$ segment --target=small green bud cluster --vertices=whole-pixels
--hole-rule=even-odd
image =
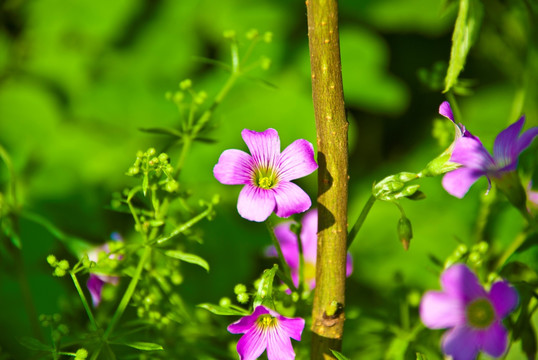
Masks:
[[[234,288],[234,293],[235,293],[237,297],[237,301],[242,304],[246,304],[249,300],[249,296],[247,293],[247,289],[245,285],[243,284],[237,284]]]
[[[174,102],[176,105],[181,107],[184,106],[184,102],[186,93],[190,95],[192,100],[195,104],[200,105],[204,103],[207,97],[207,93],[204,91],[197,92],[193,90],[193,84],[191,79],[184,79],[179,84],[179,90],[174,92],[170,91],[165,93],[165,98],[170,101]]]
[[[468,260],[471,265],[471,266],[476,267],[480,266],[483,262],[487,253],[489,248],[489,244],[487,242],[483,241],[472,246],[470,251],[469,254]]]
[[[450,162],[449,160],[451,156],[451,152],[446,151],[428,163],[426,167],[417,175],[420,177],[433,177],[441,175],[454,170],[460,167],[460,165],[455,163]]]
[[[410,172],[401,172],[387,177],[378,183],[373,185],[372,192],[376,199],[386,201],[393,201],[405,197],[413,199],[419,199],[424,197],[424,194],[417,189],[421,186],[417,184],[411,185],[406,185],[406,183],[418,178],[418,175]]]
[[[459,244],[452,254],[446,259],[445,264],[445,268],[447,268],[456,263],[461,262],[462,262],[463,258],[465,257],[469,254],[469,250],[467,246],[464,244]]]
[[[86,349],[82,348],[81,348],[76,351],[74,360],[85,360],[88,356],[88,352]]]
[[[54,270],[53,275],[58,277],[62,277],[66,275],[67,272],[70,268],[69,262],[66,260],[60,260],[58,261],[56,257],[51,254],[47,256],[47,261],[52,268],[53,266]]]
[[[146,152],[138,151],[136,159],[133,165],[128,170],[126,174],[129,176],[143,175],[145,179],[144,182],[144,192],[148,185],[146,180],[150,173],[154,174],[158,178],[164,173],[167,178],[163,185],[165,190],[169,192],[174,192],[178,190],[179,186],[176,180],[173,179],[172,175],[174,170],[172,166],[169,162],[169,156],[165,153],[161,153],[157,155],[155,148],[149,148]],[[115,205],[121,205],[121,201],[120,203]]]
[[[57,314],[49,315],[43,314],[39,315],[39,321],[42,327],[50,328],[52,337],[54,342],[59,342],[63,336],[69,335],[69,327],[65,324],[61,323],[62,318],[61,315],[56,313]]]

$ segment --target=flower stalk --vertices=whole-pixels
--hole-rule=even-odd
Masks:
[[[311,329],[313,333],[311,359],[335,359],[331,350],[340,350],[343,335],[347,240],[348,157],[348,145],[347,140],[348,126],[344,106],[338,30],[338,0],[307,0],[308,29],[313,101],[316,121],[318,154],[318,243],[316,277],[316,287],[312,314],[313,320]],[[336,303],[337,309],[332,316],[327,316],[326,309],[332,309]]]

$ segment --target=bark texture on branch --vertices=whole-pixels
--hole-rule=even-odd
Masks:
[[[335,359],[329,349],[340,350],[342,340],[344,320],[347,227],[348,167],[348,145],[347,141],[348,127],[344,105],[338,29],[338,7],[337,0],[307,0],[308,30],[311,66],[312,89],[317,131],[318,159],[318,242],[315,296],[313,305],[312,344],[312,359]]]

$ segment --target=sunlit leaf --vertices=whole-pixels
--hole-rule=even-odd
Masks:
[[[245,310],[238,307],[223,307],[221,306],[208,303],[202,303],[197,306],[205,309],[217,315],[232,316],[242,316],[249,315],[249,312]]]
[[[162,346],[158,344],[154,343],[146,342],[128,342],[126,343],[121,343],[124,345],[140,350],[151,351],[160,350],[164,350]]]
[[[165,250],[165,255],[182,261],[198,265],[205,269],[205,270],[209,272],[209,265],[206,260],[196,255],[182,252],[181,251],[173,250],[167,250],[166,252]]]
[[[278,265],[275,264],[271,269],[265,270],[263,274],[255,296],[253,302],[253,307],[255,308],[260,305],[268,303],[272,303],[272,293],[273,289],[272,287],[274,279],[278,269]]]
[[[331,350],[331,351],[336,358],[338,360],[349,360],[349,358],[348,358],[339,352],[334,350]]]

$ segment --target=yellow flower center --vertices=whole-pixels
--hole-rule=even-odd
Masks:
[[[470,325],[476,328],[480,328],[481,329],[489,327],[495,318],[495,313],[493,308],[491,304],[487,299],[482,298],[474,301],[470,303],[467,307],[466,311],[467,319]]]
[[[272,169],[262,168],[258,168],[254,173],[252,180],[255,186],[264,189],[270,189],[276,186],[278,182],[278,178]]]
[[[269,314],[265,314],[258,317],[257,322],[258,325],[265,329],[276,326],[278,322],[277,318],[272,316]]]
[[[264,189],[270,189],[272,185],[272,182],[270,178],[268,177],[263,177],[258,180],[258,186]]]

